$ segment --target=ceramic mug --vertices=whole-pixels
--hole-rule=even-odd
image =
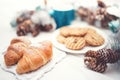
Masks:
[[[75,18],[75,10],[70,6],[63,6],[65,5],[62,6],[53,8],[53,11],[51,15],[54,19],[56,23],[57,27],[57,28],[61,28],[59,27],[70,25],[71,23]]]

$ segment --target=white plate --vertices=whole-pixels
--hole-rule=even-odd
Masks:
[[[52,41],[54,46],[59,49],[68,53],[78,54],[82,54],[88,51],[89,50],[98,50],[103,48],[107,46],[108,42],[108,40],[106,39],[108,39],[105,33],[101,31],[101,30],[91,26],[87,26],[90,28],[92,28],[96,30],[98,34],[99,32],[100,36],[101,34],[102,36],[105,40],[104,44],[100,46],[96,47],[89,46],[85,46],[83,49],[79,50],[71,50],[65,47],[65,45],[60,43],[56,40],[56,38],[59,34],[59,29],[57,30],[53,33],[53,37]],[[77,27],[73,25],[69,27],[74,27],[72,26]],[[82,27],[82,26],[78,26],[81,27]],[[83,26],[83,27],[84,27],[85,26]]]

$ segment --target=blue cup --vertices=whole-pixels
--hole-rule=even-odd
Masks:
[[[71,23],[75,18],[75,11],[72,7],[71,9],[71,5],[70,7],[66,7],[64,4],[63,7],[59,6],[55,6],[55,8],[53,8],[52,12],[50,12],[51,15],[54,19],[56,23],[57,27],[55,28],[61,28],[59,27],[70,25]],[[65,7],[64,8],[64,6],[65,6]]]
[[[59,27],[70,25],[71,23],[75,18],[75,11],[73,9],[71,10],[64,11],[54,10],[52,16],[54,18],[57,25],[57,28],[61,28]]]

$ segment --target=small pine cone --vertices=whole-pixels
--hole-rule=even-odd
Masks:
[[[20,23],[24,22],[25,19],[22,17],[18,17],[16,20],[17,24],[22,24]]]
[[[26,32],[30,32],[31,24],[32,26],[32,21],[28,19],[29,20],[26,20],[21,24],[25,26],[25,30]]]
[[[98,63],[96,58],[89,57],[85,57],[84,61],[85,65],[87,65],[88,68],[95,71],[103,73],[107,68],[107,67],[106,63],[102,62],[103,63]]]
[[[94,70],[94,71],[102,73],[105,72],[106,68],[107,70],[107,66],[106,63],[102,63],[98,64],[95,68],[91,69]]]
[[[32,36],[35,37],[41,32],[40,27],[40,25],[30,25],[32,26],[30,31],[31,31]]]
[[[100,57],[100,55],[96,53],[98,52],[90,50],[86,52],[85,57],[89,57],[98,58]]]
[[[115,53],[113,50],[109,49],[106,50],[109,52],[110,56],[109,62],[107,63],[114,63],[118,61],[119,59],[119,54]]]
[[[17,35],[20,36],[25,36],[26,34],[26,32],[22,31],[17,31]]]
[[[23,25],[19,25],[17,28],[17,35],[19,36],[23,36],[27,34],[27,33],[24,26]]]
[[[87,65],[88,68],[93,69],[97,66],[96,63],[97,63],[96,58],[89,57],[85,57],[84,61],[85,65]]]
[[[101,61],[104,61],[106,63],[114,63],[118,61],[119,57],[120,56],[113,51],[114,50],[108,49],[101,49],[96,52],[100,55],[98,59]]]
[[[45,31],[49,31],[53,28],[52,24],[46,24],[45,26],[41,26],[41,30]]]
[[[98,0],[98,6],[101,7],[105,8],[106,7],[105,3],[102,2],[102,0]]]
[[[103,49],[105,48],[99,50],[98,49],[97,54],[99,54],[99,58],[97,58],[98,60],[98,62],[103,62],[108,63],[110,59],[110,56],[108,51],[106,50],[108,49]]]

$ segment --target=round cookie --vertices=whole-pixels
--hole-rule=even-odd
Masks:
[[[85,37],[85,39],[88,45],[93,46],[98,46],[102,45],[105,41],[103,37],[97,33],[87,33]]]
[[[56,38],[58,42],[64,44],[66,38],[63,36],[59,34]]]
[[[96,30],[92,28],[88,28],[87,31],[87,33],[96,33]]]
[[[79,50],[85,47],[86,43],[84,38],[80,37],[69,37],[67,38],[66,38],[65,42],[65,46],[70,49],[73,50]]]
[[[67,26],[60,28],[60,34],[65,37],[69,36],[70,34],[71,28],[69,27],[65,27]]]
[[[87,29],[85,28],[72,28],[72,30],[70,32],[70,36],[83,36],[87,33]]]
[[[88,29],[86,28],[80,28],[76,27],[78,28],[74,27],[64,27],[60,28],[60,34],[64,36],[64,37],[73,36],[83,36],[87,33]]]

